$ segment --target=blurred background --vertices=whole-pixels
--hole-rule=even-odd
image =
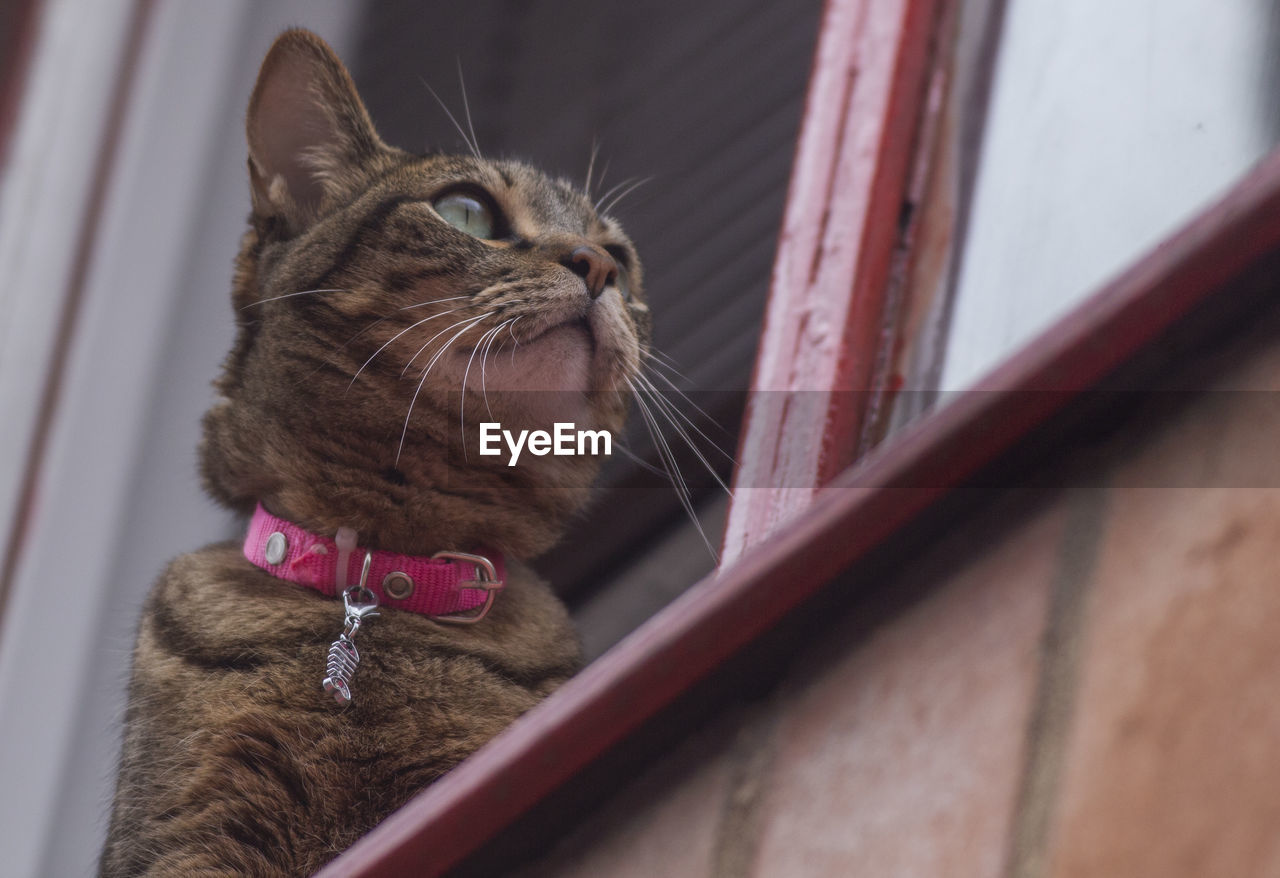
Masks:
[[[203,498],[194,469],[200,416],[213,397],[209,385],[231,341],[230,268],[248,209],[242,116],[262,55],[282,28],[299,25],[318,31],[346,61],[386,140],[413,151],[463,149],[462,139],[428,87],[462,118],[462,83],[482,151],[520,158],[581,182],[594,148],[603,189],[645,180],[615,209],[644,258],[658,347],[684,377],[670,376],[719,423],[707,433],[731,455],[751,373],[821,12],[821,0],[692,4],[673,0],[483,0],[426,4],[399,0],[0,0],[0,540],[0,836],[7,876],[91,875],[109,806],[134,626],[145,594],[169,557],[218,539],[239,537],[244,526]],[[1280,140],[1280,7],[1272,0],[968,0],[951,4],[947,85],[938,95],[940,128],[917,209],[923,239],[940,241],[938,265],[913,265],[903,335],[886,335],[898,388],[890,433],[925,412],[942,391],[967,388],[1220,193]],[[692,453],[679,452],[699,523],[696,527],[660,474],[653,444],[636,423],[626,443],[640,461],[614,456],[597,501],[559,548],[538,563],[573,609],[589,656],[597,656],[715,566],[698,527],[716,547],[726,499]],[[723,478],[732,468],[727,456],[709,456]]]

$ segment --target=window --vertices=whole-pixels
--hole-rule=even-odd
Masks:
[[[1044,4],[1014,0],[1008,7],[959,266],[941,389],[963,390],[1168,234],[1179,224],[1227,188],[1274,146],[1280,136],[1280,109],[1276,89],[1280,58],[1280,8],[1254,0],[1179,0],[1159,2]]]

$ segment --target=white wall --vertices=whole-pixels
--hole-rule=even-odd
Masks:
[[[1280,110],[1279,3],[1261,0],[1010,0],[961,268],[942,382],[944,391],[967,387],[1233,183],[1276,142]]]
[[[292,23],[311,26],[344,51],[359,4],[340,0],[274,0],[269,5],[241,0],[162,0],[154,5],[129,106],[66,364],[66,373],[0,634],[0,837],[5,877],[93,875],[110,801],[131,641],[140,603],[167,558],[234,533],[239,527],[201,495],[194,465],[199,417],[212,398],[209,384],[231,340],[230,266],[248,208],[243,139],[243,111],[259,62],[275,33]],[[17,338],[33,349],[23,379],[38,388],[50,347],[37,332],[56,318],[40,308],[10,310],[9,301],[43,292],[56,297],[75,245],[59,228],[82,216],[89,170],[67,185],[60,178],[84,156],[55,157],[81,138],[88,153],[100,147],[98,114],[110,94],[131,2],[89,3],[62,0],[47,5],[36,48],[34,75],[17,133],[19,143],[42,145],[24,154],[20,177],[7,176],[0,211],[0,248],[6,273],[15,260],[36,252],[50,275],[47,288],[6,290],[5,339]],[[0,487],[14,482],[25,465],[25,450],[12,432],[0,457]],[[15,394],[0,398],[5,415],[25,412]],[[14,214],[15,191],[40,208]],[[0,492],[0,508],[12,515],[12,493]],[[0,389],[14,376],[6,359]]]

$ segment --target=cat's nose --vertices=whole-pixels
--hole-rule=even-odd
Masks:
[[[582,243],[560,260],[563,265],[584,279],[589,293],[593,300],[599,297],[607,285],[616,279],[618,270],[616,262],[606,251],[594,245]]]

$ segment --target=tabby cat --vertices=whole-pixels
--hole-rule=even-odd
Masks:
[[[593,456],[522,456],[517,466],[477,453],[478,424],[495,421],[512,430],[562,421],[615,434],[624,423],[626,391],[648,349],[649,327],[637,254],[616,221],[597,212],[583,191],[520,163],[465,155],[411,155],[380,140],[343,64],[315,34],[292,29],[269,49],[249,104],[247,126],[252,212],[236,265],[232,296],[239,334],[215,385],[220,397],[205,418],[201,454],[204,485],[220,503],[315,538],[300,548],[273,532],[260,558],[240,543],[214,545],[174,560],[146,602],[136,644],[120,772],[101,875],[309,875],[561,684],[580,664],[577,639],[563,606],[523,562],[549,548],[586,499],[600,460]],[[395,608],[406,583],[374,575],[360,589],[361,558],[394,553],[428,560],[441,550],[505,558],[505,587],[496,592],[480,564],[446,555],[468,573],[462,587],[493,603],[482,621],[459,626],[485,611],[474,602],[454,617]],[[301,551],[320,573],[308,587],[285,573]],[[354,632],[341,593],[358,609],[380,599],[379,616],[358,618]],[[360,656],[344,667],[334,653],[345,627]]]

